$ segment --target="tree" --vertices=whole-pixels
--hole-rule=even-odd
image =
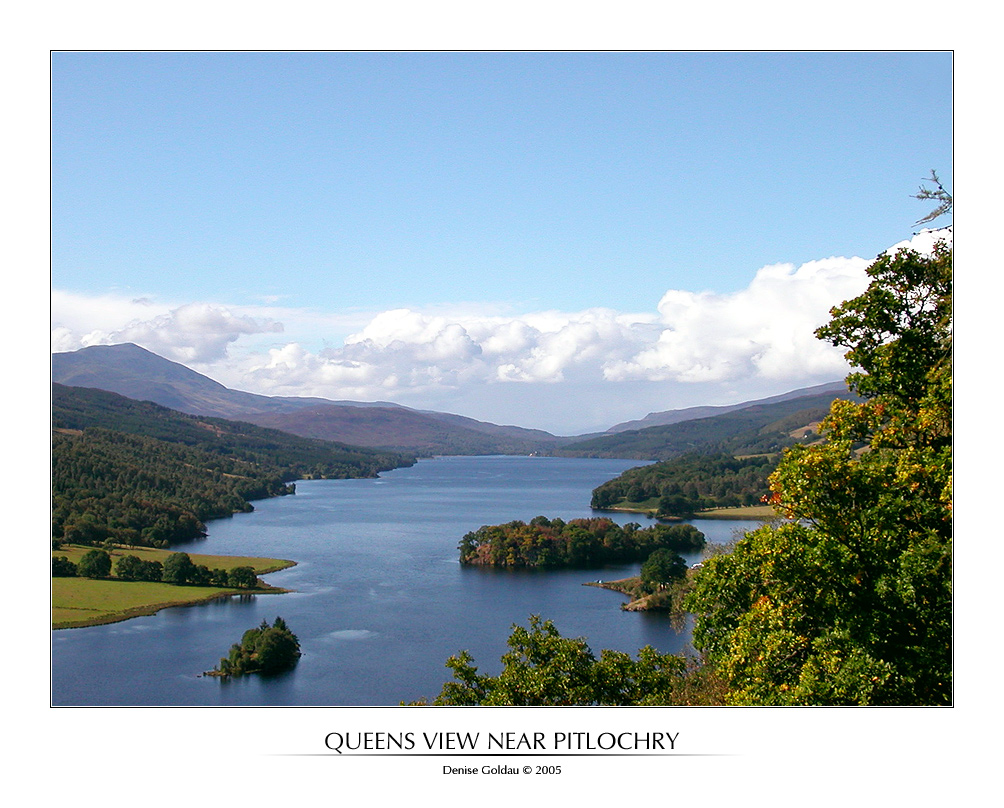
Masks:
[[[865,399],[859,403],[836,400],[822,426],[826,439],[820,444],[789,449],[771,478],[771,502],[794,523],[765,526],[741,539],[732,552],[706,561],[687,604],[698,614],[693,641],[729,685],[731,702],[751,704],[946,704],[951,702],[952,420],[952,249],[943,243],[927,256],[906,249],[881,257],[869,267],[870,285],[862,295],[833,309],[831,322],[817,330],[817,336],[847,349],[846,358],[857,370],[848,377],[849,386]]]
[[[687,570],[686,563],[682,557],[674,551],[663,548],[659,548],[652,553],[641,566],[640,575],[643,586],[648,592],[653,592],[663,588],[669,584],[685,577]]]
[[[129,554],[121,557],[115,562],[115,573],[116,577],[126,580],[137,580],[142,578],[143,574],[143,562],[138,556]]]
[[[916,224],[924,224],[952,211],[953,205],[953,197],[943,186],[935,170],[931,169],[931,177],[922,182],[931,182],[936,186],[932,189],[921,186],[914,197],[921,200],[935,200],[939,205],[931,212],[916,222]]]
[[[706,671],[696,671],[683,657],[659,653],[648,645],[639,651],[637,661],[626,653],[604,650],[597,659],[583,638],[564,638],[551,621],[532,614],[529,619],[529,628],[515,625],[508,641],[509,651],[502,657],[503,671],[496,677],[479,674],[470,654],[465,651],[448,659],[445,665],[453,671],[453,681],[447,682],[433,704],[437,706],[503,705],[540,706],[576,705],[697,704],[720,703],[720,690]]]
[[[700,508],[701,504],[698,500],[689,498],[680,493],[666,494],[660,497],[658,507],[658,516],[670,517],[689,518]]]
[[[73,577],[77,575],[77,565],[69,561],[66,556],[52,557],[52,577]]]
[[[301,655],[299,641],[281,617],[277,617],[271,627],[264,618],[259,626],[245,631],[239,644],[232,645],[228,657],[221,658],[219,665],[209,674],[226,677],[258,672],[268,674],[278,673],[295,665]]]
[[[79,577],[96,578],[105,578],[109,576],[111,572],[112,563],[109,555],[104,549],[92,549],[83,555],[77,567],[77,573]]]
[[[232,587],[243,588],[254,588],[257,584],[257,578],[253,568],[249,566],[239,566],[231,569],[228,574],[227,579],[227,584]]]
[[[300,657],[300,648],[297,638],[287,629],[274,626],[265,628],[262,632],[256,646],[257,664],[258,668],[262,673],[269,674],[277,673],[291,666]]]
[[[177,552],[169,555],[163,564],[163,581],[169,583],[182,585],[187,583],[192,579],[196,572],[196,568],[187,553],[181,552]]]

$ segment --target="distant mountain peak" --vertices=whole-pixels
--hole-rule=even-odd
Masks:
[[[648,413],[644,418],[621,423],[611,427],[603,434],[611,434],[633,430],[643,429],[654,426],[664,426],[695,419],[711,417],[755,406],[777,403],[804,397],[832,393],[847,393],[845,381],[835,381],[791,391],[779,395],[727,405],[701,406]]]
[[[153,402],[167,408],[192,415],[245,421],[299,435],[370,447],[394,447],[427,454],[490,454],[529,453],[558,440],[547,432],[492,424],[445,413],[423,412],[388,402],[369,403],[334,401],[320,398],[267,396],[233,390],[193,370],[132,343],[94,346],[52,355],[52,382],[68,386],[99,389],[137,400]]]

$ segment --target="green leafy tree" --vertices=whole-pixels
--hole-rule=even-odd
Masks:
[[[649,646],[640,650],[636,660],[626,653],[603,650],[597,659],[583,638],[564,638],[551,621],[532,614],[528,628],[515,625],[508,641],[509,651],[502,657],[503,671],[496,677],[479,674],[470,654],[465,651],[448,659],[446,665],[453,673],[453,681],[445,683],[441,693],[433,702],[434,706],[516,705],[525,706],[703,704],[720,703],[721,691],[710,672],[694,670],[683,657],[661,654]]]
[[[105,578],[109,576],[111,572],[112,564],[109,554],[103,549],[93,549],[85,553],[77,566],[77,573],[79,577],[96,578]]]
[[[240,588],[254,588],[257,584],[257,578],[253,568],[249,566],[237,566],[230,570],[227,577],[227,585]]]
[[[115,564],[115,573],[116,577],[126,580],[140,580],[143,576],[143,562],[138,556],[130,554],[120,557]]]
[[[690,518],[701,506],[701,501],[689,498],[679,493],[663,495],[659,500],[658,511],[658,515],[668,517]]]
[[[77,575],[77,565],[69,561],[66,556],[52,557],[52,577],[73,577]]]
[[[277,673],[291,666],[300,657],[300,648],[297,638],[287,629],[272,626],[264,629],[257,642],[256,649],[256,659],[258,668],[262,673],[269,674]]]
[[[169,583],[183,585],[188,583],[193,579],[196,574],[196,567],[187,553],[180,552],[170,554],[163,563],[163,581]]]
[[[693,641],[729,685],[734,704],[946,704],[951,702],[952,526],[952,250],[943,243],[929,256],[906,250],[882,256],[867,270],[872,282],[864,294],[833,309],[831,322],[817,331],[818,337],[847,348],[846,358],[857,370],[848,377],[849,386],[865,399],[859,402],[836,400],[823,424],[824,443],[789,449],[771,479],[772,503],[794,523],[764,527],[742,538],[731,553],[709,559],[698,576],[688,604],[698,615]]]
[[[653,592],[659,590],[676,581],[682,579],[686,576],[687,566],[683,558],[674,551],[663,548],[659,548],[652,553],[641,566],[640,575],[642,584],[646,591]]]
[[[247,630],[242,636],[241,643],[232,645],[228,656],[221,659],[219,664],[212,674],[227,677],[259,672],[265,674],[275,674],[294,666],[301,655],[299,640],[281,617],[277,617],[271,627],[265,619],[258,627]]]

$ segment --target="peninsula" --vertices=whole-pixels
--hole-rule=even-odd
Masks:
[[[52,576],[51,623],[53,629],[77,628],[111,623],[151,614],[172,606],[188,606],[234,595],[279,594],[290,591],[264,583],[257,576],[294,566],[295,561],[267,558],[191,554],[189,558],[194,568],[231,572],[242,568],[253,570],[252,579],[244,586],[201,584],[180,584],[157,580],[130,580],[111,573],[102,577]],[[169,550],[137,547],[114,547],[107,552],[116,570],[123,557],[134,556],[146,563],[164,565],[173,553]],[[67,563],[78,565],[95,548],[78,545],[65,545],[52,551],[53,559],[65,559]]]

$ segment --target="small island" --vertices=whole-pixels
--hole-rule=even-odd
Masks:
[[[207,671],[204,675],[228,678],[252,673],[273,674],[287,670],[295,665],[301,655],[298,638],[288,627],[283,619],[277,616],[271,627],[265,619],[257,628],[248,629],[242,636],[241,642],[232,645],[228,656],[221,658],[219,665],[211,671]]]
[[[620,526],[607,517],[565,520],[537,516],[528,523],[516,521],[494,526],[484,526],[465,535],[459,545],[461,563],[467,565],[518,568],[600,567],[609,564],[643,561],[661,548],[672,553],[699,551],[705,546],[705,535],[690,524],[656,525],[642,529],[636,522]]]

